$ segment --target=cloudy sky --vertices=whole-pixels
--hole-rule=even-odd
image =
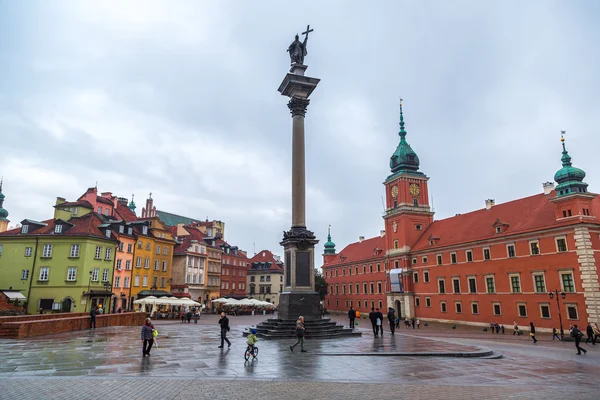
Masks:
[[[276,91],[290,64],[286,51],[295,34],[310,24],[314,30],[308,43],[307,74],[323,80],[312,96],[306,119],[307,147],[307,224],[321,240],[317,252],[321,254],[329,223],[339,250],[360,236],[374,236],[383,228],[382,209],[383,182],[389,174],[389,159],[398,142],[398,97],[403,96],[408,140],[421,159],[421,170],[428,175],[437,220],[484,207],[485,198],[494,198],[499,203],[538,193],[560,166],[560,130],[567,130],[567,143],[575,165],[586,170],[590,191],[600,191],[599,130],[600,3],[593,1],[326,1],[283,2],[279,1],[0,1],[0,174],[4,176],[5,205],[12,221],[51,218],[56,196],[74,200],[91,185],[129,199],[134,192],[139,209],[150,191],[159,209],[192,217],[225,220],[227,241],[249,251],[267,248],[281,255],[280,240],[291,221],[291,120],[285,99]]]

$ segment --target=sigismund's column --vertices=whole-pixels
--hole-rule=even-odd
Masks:
[[[319,83],[320,79],[304,76],[307,67],[304,63],[308,34],[313,31],[307,27],[307,31],[302,33],[307,36],[302,43],[297,36],[288,49],[291,60],[291,67],[278,89],[281,94],[290,98],[288,104],[292,117],[292,225],[290,230],[285,232],[281,244],[284,248],[284,280],[283,291],[280,296],[278,309],[280,319],[289,320],[294,320],[301,316],[308,320],[319,319],[321,315],[320,298],[314,288],[314,247],[318,242],[313,232],[307,229],[306,224],[305,167],[305,136],[304,121],[309,103],[309,96]]]

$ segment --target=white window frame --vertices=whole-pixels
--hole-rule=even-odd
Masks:
[[[78,244],[72,244],[71,247],[70,254],[70,258],[75,258],[79,257],[80,249],[80,245]]]
[[[497,290],[495,282],[495,276],[493,275],[487,275],[484,277],[485,281],[485,289],[487,294],[493,294],[497,293]],[[493,281],[494,291],[492,292],[489,291],[488,279],[491,278]]]
[[[423,273],[423,283],[429,283],[430,281],[430,277],[429,270],[424,270]]]
[[[107,238],[111,238],[112,231],[110,229],[106,229],[105,231],[105,235]]]
[[[425,297],[425,307],[427,308],[431,308],[431,298],[429,297]]]
[[[478,301],[473,301],[469,304],[471,304],[471,314],[474,315],[479,315],[479,306]],[[474,310],[473,306],[476,306],[477,308],[477,312],[474,312]]]
[[[95,268],[92,270],[92,274],[91,281],[96,282],[98,281],[99,277],[99,268]]]
[[[492,302],[492,314],[495,316],[502,316],[502,307],[500,302]],[[496,313],[496,305],[497,307],[498,305],[500,313]]]
[[[517,257],[516,252],[516,247],[515,243],[510,243],[506,245],[507,257],[508,258],[515,258]],[[509,248],[511,247],[513,248],[514,256],[511,256],[510,253]]]
[[[440,301],[440,312],[445,313],[447,313],[448,312],[447,307],[447,302],[445,301]]]
[[[460,278],[458,277],[452,277],[452,289],[454,294],[458,294],[462,293],[461,290],[461,285]],[[455,291],[455,287],[454,282],[457,281],[458,281],[458,287],[459,291],[457,292]]]
[[[428,262],[428,258],[427,256],[423,256],[422,258],[422,262],[423,264],[427,264]]]
[[[23,234],[27,234],[28,233],[28,229],[29,225],[22,225],[21,229],[21,233]]]
[[[566,293],[576,293],[577,289],[575,285],[574,274],[572,270],[568,270],[570,271],[559,271],[561,290]],[[571,275],[571,280],[573,284],[573,291],[566,291],[565,288],[563,278],[564,275]]]
[[[29,278],[29,270],[25,269],[23,269],[22,272],[21,276],[21,280],[28,280]]]
[[[141,268],[142,264],[142,257],[136,257],[136,263],[135,265],[137,268]]]
[[[135,275],[134,278],[133,286],[135,287],[139,287],[140,285],[140,277],[139,275]]]
[[[533,292],[536,293],[547,293],[547,286],[544,272],[533,272],[532,274],[533,288]],[[538,291],[537,289],[536,276],[542,276],[543,278],[544,290],[542,291]]]
[[[108,261],[109,260],[111,259],[112,249],[113,248],[107,247],[105,250],[105,257],[104,259]]]
[[[167,271],[167,261],[164,261],[163,259],[162,264],[162,271],[164,271],[162,272]]]
[[[436,255],[436,265],[443,265],[443,254],[441,253],[437,254]]]
[[[471,294],[477,294],[477,280],[475,276],[467,276],[468,289],[468,293]],[[471,292],[471,288],[470,283],[471,280],[474,280],[475,282],[475,291],[473,292]]]
[[[168,255],[168,247],[164,246],[166,247],[163,247],[163,255]]]
[[[39,279],[37,280],[42,281],[48,281],[49,279],[49,267],[41,267],[40,270]]]
[[[102,251],[102,246],[96,246],[95,253],[95,257],[93,258],[98,260],[101,259]]]
[[[67,271],[67,278],[66,280],[71,282],[77,280],[77,267],[69,267]]]
[[[147,287],[148,285],[148,276],[146,275],[144,275],[142,281],[142,285],[143,287]]]
[[[458,263],[457,254],[456,252],[451,252],[450,255],[450,263],[452,264],[456,264]]]
[[[558,253],[568,252],[569,250],[566,236],[558,236],[560,237],[555,237],[555,242],[557,254]],[[565,248],[565,250],[564,251],[560,251],[558,241],[560,240],[564,240]]]
[[[527,243],[529,243],[529,247],[530,255],[541,255],[541,251],[539,243],[539,240],[532,240]],[[538,253],[536,254],[533,253],[532,243],[533,245],[535,242],[537,249]]]
[[[524,302],[519,302],[516,304],[517,308],[517,316],[520,318],[527,318],[528,316],[527,304]],[[520,306],[524,306],[525,308],[525,314],[524,316],[520,314]]]
[[[129,282],[130,278],[127,276],[125,276],[124,279],[123,284],[123,288],[128,288],[129,286]]]
[[[508,274],[510,289],[511,293],[523,293],[522,283],[520,277],[520,273],[512,273]],[[517,277],[519,282],[519,290],[520,291],[516,292],[513,290],[512,279],[513,277]]]
[[[160,255],[160,253],[161,247],[158,245],[156,245],[155,253],[158,255]]]
[[[120,288],[120,278],[121,278],[118,274],[116,277],[115,275],[114,287],[116,288]]]
[[[552,315],[551,314],[551,310],[550,303],[539,303],[540,318],[545,319],[551,319]],[[547,307],[548,309],[548,317],[544,317],[542,311],[542,307]]]
[[[42,258],[51,258],[52,256],[53,245],[51,244],[44,244],[43,247],[43,253]]]
[[[465,258],[466,262],[473,262],[473,251],[470,249],[465,251]],[[471,260],[469,260],[469,253],[471,257]]]
[[[579,320],[579,314],[578,307],[576,303],[565,303],[565,314],[567,318],[567,320]],[[575,308],[576,314],[577,314],[577,318],[576,319],[570,318],[569,313],[569,309],[570,307]]]
[[[147,226],[143,226],[142,231],[143,234],[146,235],[148,234],[148,228]]]
[[[159,271],[159,260],[155,260],[154,266],[154,270],[157,271]]]
[[[32,247],[26,247],[25,250],[25,257],[30,257],[32,254]]]
[[[118,271],[122,270],[122,259],[117,259],[116,264],[116,268]]]
[[[144,263],[144,268],[147,269],[149,268],[150,259],[149,258],[145,258]]]
[[[437,279],[438,285],[437,284],[438,294],[447,294],[447,288],[445,284],[445,278],[439,278]],[[441,292],[440,287],[440,282],[443,282],[444,290],[444,292]]]
[[[131,260],[126,260],[125,266],[125,270],[131,270]]]
[[[457,314],[461,314],[463,313],[462,302],[460,301],[456,301],[454,302],[455,306],[455,313]],[[460,311],[458,310],[458,306],[460,306]]]
[[[482,249],[482,256],[484,261],[488,261],[492,259],[491,255],[491,251],[490,247],[485,247],[483,248]],[[485,254],[487,249],[489,256],[489,258],[486,258]]]
[[[61,234],[62,232],[62,224],[58,224],[56,225],[55,226],[54,233],[57,234]]]

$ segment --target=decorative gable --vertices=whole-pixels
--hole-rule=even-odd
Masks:
[[[429,243],[430,246],[434,246],[438,244],[438,243],[441,239],[441,238],[432,234],[431,234],[428,239]]]
[[[506,232],[506,230],[510,227],[510,223],[506,222],[503,222],[498,218],[492,225],[495,234],[500,234]]]

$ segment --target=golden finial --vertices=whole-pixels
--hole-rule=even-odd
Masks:
[[[564,136],[566,133],[566,131],[562,130],[561,131],[561,142],[565,142],[565,140]]]

